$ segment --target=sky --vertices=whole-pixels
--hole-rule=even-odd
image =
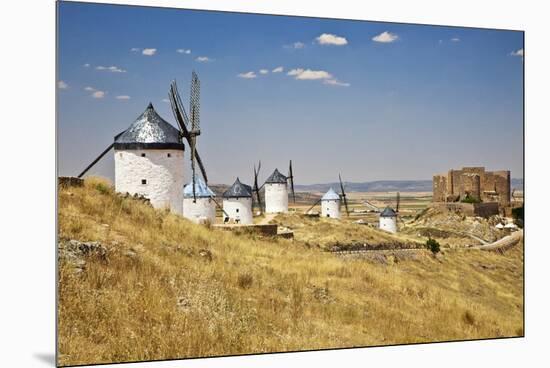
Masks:
[[[170,81],[176,78],[183,102],[187,109],[191,72],[195,69],[201,81],[201,132],[197,147],[205,163],[210,183],[231,184],[237,176],[249,184],[252,180],[254,163],[261,161],[260,181],[268,177],[276,167],[285,174],[292,158],[296,184],[336,182],[340,172],[344,181],[405,180],[431,179],[433,174],[464,166],[484,166],[489,170],[510,170],[513,178],[523,178],[523,32],[514,31],[216,12],[62,2],[58,6],[58,175],[77,175],[145,110],[150,101],[165,120],[176,126],[167,98]],[[114,177],[114,160],[111,152],[89,171],[90,175]],[[190,160],[185,161],[189,173]]]

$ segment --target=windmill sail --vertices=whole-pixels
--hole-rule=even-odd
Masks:
[[[400,194],[401,193],[397,192],[396,199],[396,213],[399,213],[400,199]]]
[[[199,124],[200,126],[200,113],[199,111],[200,103],[199,99],[200,95],[200,83],[195,73],[192,74],[192,96],[190,105],[193,112],[192,119],[189,119],[181,101],[176,82],[175,80],[171,82],[169,93],[169,98],[175,119],[178,123],[182,137],[186,139],[191,149],[192,163],[192,168],[195,172],[195,163],[198,165],[205,183],[208,183],[205,167],[199,154],[196,148],[196,140],[197,130],[200,134]]]
[[[347,216],[349,217],[349,211],[347,199],[342,180],[340,174],[339,175],[339,179],[341,191],[341,196],[344,203]]]
[[[115,143],[112,143],[95,159],[78,175],[78,179],[84,176],[91,168],[113,148],[114,144]],[[115,136],[115,140],[121,135],[125,132],[123,131]]]
[[[260,171],[261,165],[261,161],[259,161],[258,167],[256,170],[256,165],[254,165],[254,186],[253,190],[256,194],[257,202],[260,212],[262,212],[262,204],[260,194],[260,189],[258,185],[258,176]]]
[[[292,160],[290,160],[289,165],[289,173],[287,179],[291,180],[290,181],[291,190],[293,198],[293,202],[296,203],[296,199],[294,187],[294,179],[292,167]]]

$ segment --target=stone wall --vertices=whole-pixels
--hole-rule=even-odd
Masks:
[[[447,177],[444,175],[434,175],[433,178],[433,202],[445,202],[446,195],[447,189]]]
[[[450,203],[438,202],[432,204],[432,207],[437,209],[442,210],[448,211],[469,216],[488,217],[499,214],[499,204],[495,202],[487,203],[464,203],[458,202]]]

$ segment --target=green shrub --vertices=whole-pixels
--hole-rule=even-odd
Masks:
[[[96,184],[95,182],[95,187],[98,192],[105,195],[111,193],[111,189],[109,185],[102,182],[97,182]]]
[[[440,252],[440,244],[434,239],[430,237],[427,241],[426,244],[427,249],[429,249],[434,255]]]
[[[465,194],[467,195],[460,201],[463,203],[480,203],[480,200],[476,198],[469,195],[469,194]]]

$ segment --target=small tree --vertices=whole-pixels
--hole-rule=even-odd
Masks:
[[[434,239],[430,237],[427,241],[426,244],[427,249],[429,249],[435,256],[439,251],[440,253],[440,244]]]

